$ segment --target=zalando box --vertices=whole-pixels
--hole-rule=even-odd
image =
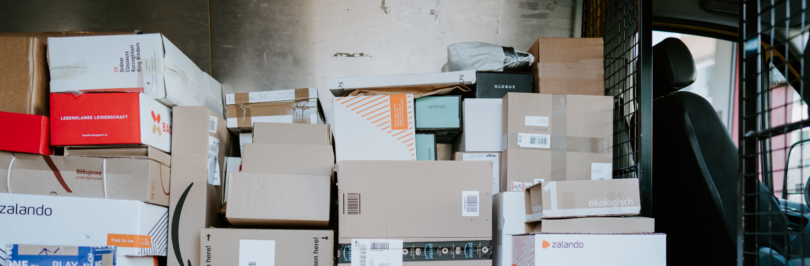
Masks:
[[[0,227],[14,230],[0,230],[0,246],[14,243],[84,246],[102,246],[113,245],[118,246],[117,256],[165,256],[167,251],[168,208],[144,203],[138,201],[33,195],[0,193]]]
[[[143,144],[151,146],[165,152],[171,152],[171,134],[172,122],[170,109],[145,95],[137,93],[86,93],[77,95],[69,94],[51,94],[50,104],[51,116],[51,146],[91,145],[132,144]]]
[[[200,261],[206,266],[233,265],[279,266],[286,265],[333,265],[334,235],[333,230],[272,230],[250,229],[202,229],[200,236],[202,240],[200,247]]]
[[[222,91],[220,83],[204,72],[162,34],[140,34],[134,35],[94,36],[48,38],[48,48],[51,83],[50,93],[58,93],[75,91],[88,92],[136,92],[143,93],[167,106],[207,106],[220,116],[223,116]]]
[[[525,189],[525,198],[526,222],[533,222],[548,218],[586,217],[593,216],[627,216],[639,214],[641,205],[638,179],[630,178],[626,179],[596,180],[574,181],[549,181],[533,185]]]
[[[414,109],[413,96],[409,94],[393,95],[358,96],[336,97],[333,101],[336,158],[338,162],[345,160],[416,160],[415,141]]]
[[[666,265],[666,234],[532,234],[526,235],[512,236],[512,266],[546,265],[601,265],[634,266]]]

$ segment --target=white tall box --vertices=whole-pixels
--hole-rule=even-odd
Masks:
[[[464,128],[463,135],[463,151],[470,152],[498,152],[502,151],[503,126],[503,108],[502,99],[465,99],[463,103],[463,122]]]
[[[542,265],[564,265],[645,266],[666,265],[666,234],[660,234],[532,234],[530,235],[514,235],[512,242],[512,265],[517,266]]]
[[[117,256],[167,256],[168,208],[144,203],[137,201],[71,197],[48,196],[0,193],[0,228],[6,228],[0,231],[0,246],[7,244],[27,244],[85,246],[102,246],[113,245],[118,246]]]
[[[208,106],[218,114],[224,117],[221,84],[204,72],[162,34],[140,34],[134,35],[91,36],[73,37],[50,37],[48,46],[50,75],[51,79],[50,90],[53,93],[76,91],[91,92],[138,92],[143,93],[167,106]]]
[[[493,241],[494,239],[493,248],[496,250],[493,253],[493,265],[498,266],[511,266],[512,260],[512,235],[522,234],[526,234],[525,221],[525,194],[522,192],[503,192],[493,195]]]
[[[333,101],[335,146],[337,162],[344,160],[416,160],[415,152],[414,109],[413,96],[409,94],[387,95],[365,96],[335,97]]]

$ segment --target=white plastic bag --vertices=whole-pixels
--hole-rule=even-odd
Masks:
[[[469,42],[465,43],[459,43],[448,45],[448,71],[474,70],[483,71],[529,71],[534,60],[533,56],[527,52],[516,50],[510,47],[504,47],[492,44],[480,42]]]

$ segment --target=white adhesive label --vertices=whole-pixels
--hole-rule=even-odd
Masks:
[[[479,191],[462,191],[462,216],[480,216],[479,205]]]
[[[314,114],[310,114],[310,124],[318,124],[318,119],[317,115],[313,113]]]
[[[216,133],[217,127],[217,123],[218,119],[217,118],[213,116],[209,116],[209,132],[214,133]]]
[[[221,185],[220,176],[220,170],[218,162],[219,141],[216,137],[209,136],[208,151],[208,162],[207,167],[209,175],[208,180],[209,184],[216,185]]]
[[[550,149],[550,134],[538,134],[522,133],[518,133],[517,143],[519,147],[532,148],[541,148]]]
[[[274,266],[275,260],[275,240],[249,240],[241,239],[239,243],[239,257],[238,266]]]
[[[607,180],[612,179],[612,163],[597,163],[593,162],[595,163],[591,163],[591,180]]]
[[[403,240],[387,239],[351,239],[351,266],[403,266]]]
[[[240,133],[239,135],[240,153],[243,153],[243,147],[245,143],[252,143],[253,138],[252,136],[252,132],[248,132],[246,133]]]
[[[535,126],[548,127],[549,125],[549,119],[548,117],[540,116],[525,116],[525,126]]]
[[[492,193],[493,195],[498,193],[500,189],[500,178],[499,174],[500,172],[499,165],[500,167],[499,161],[499,157],[498,153],[465,153],[462,157],[463,161],[492,161],[493,177],[493,186]]]

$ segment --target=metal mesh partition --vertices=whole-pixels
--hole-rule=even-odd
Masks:
[[[652,163],[651,159],[652,123],[651,59],[651,35],[650,4],[640,0],[584,0],[583,7],[582,37],[602,37],[604,44],[605,95],[614,97],[613,178],[640,178],[642,198],[642,215],[651,217],[651,185]]]
[[[803,170],[810,167],[810,124],[806,102],[810,95],[805,93],[803,78],[809,70],[804,66],[804,50],[808,39],[806,1],[792,0],[775,1],[741,0],[740,43],[742,47],[740,64],[739,125],[739,146],[741,171],[740,176],[742,195],[742,227],[740,231],[742,239],[738,247],[745,265],[785,265],[788,261],[795,265],[810,265],[810,230],[807,226],[810,219],[810,208],[807,204],[807,180],[810,170]]]

